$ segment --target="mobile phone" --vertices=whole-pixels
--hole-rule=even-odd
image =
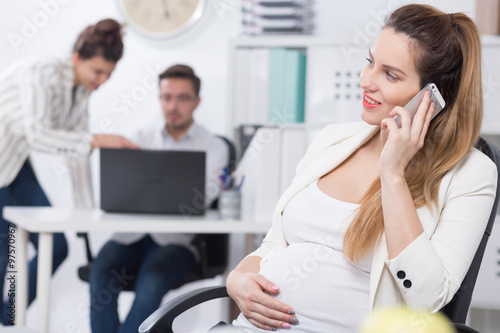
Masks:
[[[424,95],[427,91],[431,90],[431,102],[435,102],[435,109],[432,118],[434,118],[446,105],[444,100],[437,87],[434,83],[428,83],[404,108],[409,111],[411,115],[411,119],[413,119],[420,105]],[[401,120],[398,114],[394,118],[394,119],[398,127],[401,128]]]

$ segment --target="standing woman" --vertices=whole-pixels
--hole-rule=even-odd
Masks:
[[[30,150],[66,155],[72,180],[75,206],[81,208],[93,206],[89,156],[93,148],[99,147],[130,148],[138,147],[121,136],[101,134],[93,135],[88,132],[88,100],[90,93],[108,80],[123,52],[122,28],[119,23],[111,19],[104,19],[82,31],[74,46],[72,56],[64,60],[49,59],[32,62],[19,62],[0,74],[0,212],[6,205],[29,206],[49,206],[50,204],[36,178],[29,160]],[[5,325],[14,323],[8,314],[3,294],[8,256],[8,234],[11,227],[0,215],[0,311],[2,321]],[[67,256],[68,248],[64,233],[54,234],[53,273]],[[37,255],[29,262],[29,304],[36,297]],[[30,234],[29,239],[37,249],[38,234]]]

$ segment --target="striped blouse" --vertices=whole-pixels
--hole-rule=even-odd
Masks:
[[[74,87],[74,68],[72,60],[45,59],[40,61],[32,62],[19,62],[6,69],[0,76],[0,188],[8,186],[16,177],[21,168],[30,155],[30,149],[49,153],[62,154],[66,156],[71,176],[75,203],[75,207],[93,207],[93,202],[89,156],[91,149],[92,136],[88,130],[88,114],[87,110],[89,91],[82,86]]]

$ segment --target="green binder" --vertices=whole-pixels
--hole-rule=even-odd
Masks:
[[[305,99],[306,61],[306,55],[299,50],[279,48],[274,48],[270,50],[269,97],[269,123],[304,123]]]

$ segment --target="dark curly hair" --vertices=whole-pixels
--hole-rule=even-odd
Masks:
[[[81,32],[73,48],[73,52],[78,54],[83,59],[89,59],[95,56],[102,56],[105,60],[116,63],[120,60],[123,54],[123,48],[124,48],[122,39],[123,35],[122,29],[122,25],[113,19],[103,19],[95,24],[87,27]]]

